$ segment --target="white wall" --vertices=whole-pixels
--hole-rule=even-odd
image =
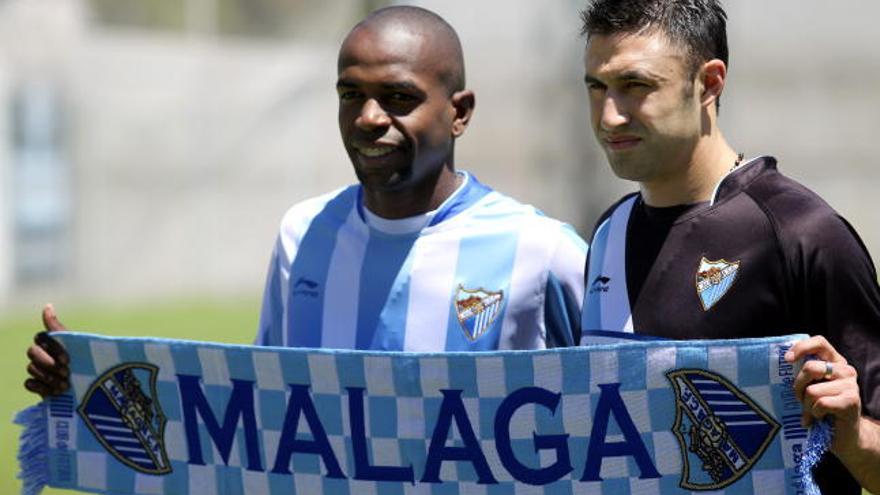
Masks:
[[[53,80],[68,103],[68,155],[74,170],[73,240],[69,275],[63,283],[24,291],[10,289],[9,193],[0,197],[0,306],[14,299],[169,297],[188,294],[259,293],[278,221],[289,204],[355,180],[337,134],[335,91],[336,53],[341,39],[360,14],[349,0],[323,2],[321,26],[302,39],[262,40],[115,29],[95,25],[80,0],[8,0],[0,4],[0,115],[8,116],[3,90],[30,76]],[[720,123],[734,146],[748,155],[770,153],[780,157],[782,170],[814,188],[853,222],[876,257],[880,251],[880,210],[872,203],[880,178],[874,159],[877,149],[875,116],[880,84],[880,33],[871,22],[880,16],[880,2],[799,0],[728,0],[731,70]],[[475,172],[485,183],[577,225],[586,236],[602,209],[634,185],[614,178],[594,142],[589,126],[582,77],[583,40],[578,37],[580,1],[424,0],[417,3],[436,10],[456,28],[464,44],[469,86],[477,92],[477,108],[473,123],[457,146],[458,167]],[[10,186],[3,117],[0,130],[0,189]]]

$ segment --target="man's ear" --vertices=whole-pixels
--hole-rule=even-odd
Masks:
[[[475,96],[472,90],[463,90],[454,93],[451,97],[452,104],[455,111],[455,115],[452,127],[452,133],[454,137],[460,137],[465,131],[469,123],[475,107]]]
[[[714,106],[716,102],[721,95],[725,86],[727,70],[725,63],[718,59],[713,59],[704,63],[700,69],[698,77],[701,85],[701,104],[704,106]]]

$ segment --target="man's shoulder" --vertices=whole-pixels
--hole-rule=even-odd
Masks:
[[[744,191],[766,216],[775,231],[784,252],[794,252],[804,254],[813,252],[836,253],[868,253],[854,228],[832,207],[822,198],[808,187],[776,170],[767,170],[745,187]]]
[[[593,237],[600,226],[610,218],[613,214],[622,204],[635,197],[640,194],[637,192],[631,192],[622,197],[615,202],[602,213],[594,224],[591,234],[591,238]]]
[[[532,227],[538,226],[550,230],[559,230],[574,229],[571,225],[562,220],[549,216],[538,208],[530,204],[522,202],[505,194],[493,190],[471,208],[470,215],[474,220],[482,222],[496,222],[500,224],[505,224],[518,229],[523,227],[524,223]]]
[[[827,228],[849,230],[845,220],[822,198],[808,187],[776,170],[767,170],[745,187],[744,191],[766,215],[779,232],[800,237],[822,234]]]
[[[338,221],[343,221],[355,203],[357,196],[358,186],[352,185],[334,190],[296,203],[287,210],[282,219],[280,227],[282,234],[292,234],[303,231],[311,224],[314,219],[323,213],[333,217]]]

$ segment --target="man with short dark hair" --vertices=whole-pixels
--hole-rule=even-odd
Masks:
[[[569,227],[488,188],[470,174],[454,170],[454,145],[469,124],[475,101],[473,92],[466,89],[462,49],[455,31],[442,18],[423,8],[402,6],[377,10],[352,29],[341,46],[338,61],[339,128],[360,184],[295,205],[283,219],[265,293],[258,343],[266,345],[433,352],[508,349],[532,349],[571,345],[579,317],[586,246]]]
[[[775,159],[766,155],[745,160],[725,139],[718,125],[719,100],[727,80],[726,14],[717,0],[594,0],[582,14],[587,40],[585,66],[593,130],[616,176],[637,182],[641,191],[623,197],[600,218],[593,233],[587,273],[582,343],[601,337],[639,334],[678,339],[709,339],[771,336],[801,331],[824,335],[858,371],[865,415],[880,416],[880,298],[875,269],[864,246],[849,224],[815,194],[777,171]],[[862,458],[834,445],[839,459],[828,455],[817,470],[817,479],[827,493],[859,493],[859,488],[840,461],[860,480],[865,473]]]
[[[455,170],[454,145],[468,127],[475,104],[474,92],[467,90],[461,46],[455,31],[440,16],[418,7],[400,6],[377,10],[355,26],[344,40],[338,58],[339,128],[359,183],[297,204],[284,215],[271,261],[256,342],[260,345],[433,352],[542,348],[574,345],[573,331],[578,330],[586,246],[572,228],[481,184],[473,175]],[[68,387],[67,357],[56,343],[42,334],[29,350],[27,389],[40,394],[58,394]],[[49,330],[63,329],[50,306],[44,310],[44,326]]]

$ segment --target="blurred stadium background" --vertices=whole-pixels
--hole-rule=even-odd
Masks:
[[[13,459],[17,430],[6,422],[12,412],[33,400],[20,390],[25,364],[23,352],[38,323],[39,305],[52,300],[70,327],[115,334],[145,334],[245,342],[252,338],[266,266],[280,217],[291,203],[354,181],[337,133],[335,87],[337,46],[349,28],[367,12],[392,2],[377,0],[0,0],[0,329],[4,398],[0,400],[0,492],[18,490]],[[731,59],[729,83],[722,101],[722,125],[733,145],[748,156],[771,153],[781,160],[781,169],[818,191],[856,226],[876,260],[880,249],[880,210],[874,205],[880,170],[875,164],[880,57],[879,2],[847,0],[831,3],[816,0],[728,0]],[[580,0],[529,1],[525,0],[428,0],[411,2],[438,11],[458,30],[465,48],[469,86],[477,92],[476,119],[458,146],[458,164],[500,190],[574,224],[585,237],[604,207],[634,186],[613,178],[590,133],[582,79],[583,41],[578,37]]]

